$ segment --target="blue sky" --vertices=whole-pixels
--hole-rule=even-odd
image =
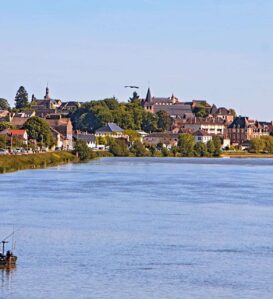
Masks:
[[[128,84],[140,85],[139,93],[144,96],[149,85],[154,96],[168,96],[173,93],[183,100],[204,99],[219,106],[234,107],[238,113],[263,120],[273,120],[273,0],[265,0],[115,0],[0,0],[0,70],[0,97],[8,98],[11,103],[19,86],[24,84],[30,96],[33,92],[37,97],[43,97],[45,87],[48,81],[52,97],[68,100],[86,100],[99,99],[114,95],[121,100],[126,100],[130,95],[131,91],[122,87]]]

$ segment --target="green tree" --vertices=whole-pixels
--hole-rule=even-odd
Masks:
[[[127,144],[125,140],[119,139],[115,139],[110,146],[109,151],[115,156],[128,156],[129,154],[129,152]]]
[[[194,151],[196,156],[201,157],[205,157],[207,154],[207,147],[205,143],[201,142],[197,142],[194,147]]]
[[[6,135],[0,135],[0,149],[6,148],[7,144],[7,140],[8,142]]]
[[[135,103],[140,104],[140,98],[137,92],[135,91],[134,90],[133,95],[129,100],[130,103],[134,103],[137,102]]]
[[[219,136],[213,136],[212,139],[214,146],[214,156],[218,157],[219,155],[220,157],[221,151],[221,140]]]
[[[0,122],[0,131],[2,131],[6,129],[11,128],[11,129],[15,128],[11,123],[7,122]]]
[[[207,143],[207,151],[210,156],[213,156],[215,152],[215,148],[213,140],[209,140]]]
[[[265,146],[264,150],[271,154],[273,153],[273,137],[271,136],[262,136],[264,137],[260,137],[264,140],[265,144]]]
[[[89,159],[90,155],[90,150],[85,142],[80,140],[77,140],[74,147],[74,153],[78,156],[81,161],[85,161],[85,160]]]
[[[0,98],[0,110],[9,110],[10,108],[10,106],[7,100],[3,98]]]
[[[179,135],[178,146],[179,150],[182,156],[192,156],[194,152],[195,141],[193,136],[190,134],[181,134]]]
[[[124,132],[124,134],[129,136],[129,141],[133,143],[133,142],[140,141],[140,135],[137,131],[133,130],[129,130],[131,129],[127,130],[124,130],[123,134]]]
[[[42,119],[38,117],[33,117],[28,119],[24,125],[25,130],[26,129],[30,139],[33,139],[47,146],[52,146],[54,143],[53,135],[52,135],[49,124],[43,119]]]
[[[195,112],[196,117],[200,117],[204,118],[204,117],[208,116],[208,114],[205,108],[199,108],[196,113]]]
[[[137,142],[134,142],[130,150],[134,155],[138,157],[142,157],[145,156],[146,152],[146,148],[145,147],[140,141],[135,141]]]
[[[157,115],[155,115],[149,112],[144,112],[142,123],[142,130],[148,133],[155,132],[157,129],[157,122],[158,120]]]
[[[172,119],[168,113],[165,111],[161,110],[156,113],[158,119],[157,122],[157,126],[158,130],[162,131],[166,131],[170,130],[172,123]]]
[[[178,151],[178,147],[176,146],[172,146],[171,151],[171,152],[174,158],[175,156],[176,158]]]
[[[252,138],[250,141],[250,150],[255,152],[258,153],[264,150],[265,148],[265,144],[266,146],[265,140],[261,138]]]
[[[150,146],[149,149],[150,152],[152,157],[154,157],[156,152],[156,150],[155,146]]]
[[[168,157],[169,156],[169,152],[167,148],[165,146],[161,151],[163,157]]]
[[[15,107],[18,109],[25,108],[29,105],[28,98],[28,94],[24,87],[22,86],[21,85],[17,92],[15,98]]]

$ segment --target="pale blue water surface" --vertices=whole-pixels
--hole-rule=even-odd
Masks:
[[[9,233],[15,224],[16,238],[17,269],[9,272],[0,270],[0,298],[16,299],[63,298],[109,298],[113,299],[150,298],[154,299],[167,298],[218,298],[273,298],[273,159],[205,159],[143,158],[106,158],[83,164],[70,165],[40,170],[29,170],[0,176],[0,239]]]

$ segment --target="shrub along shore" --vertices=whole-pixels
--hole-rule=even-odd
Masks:
[[[113,155],[108,152],[103,151],[99,152],[95,152],[89,151],[89,155],[84,159],[81,158],[78,152],[73,152],[61,151],[59,152],[55,152],[39,153],[23,155],[6,155],[0,156],[0,174],[22,170],[31,169],[37,169],[56,166],[65,164],[70,163],[77,163],[86,160],[86,161],[102,157],[108,157]]]
[[[0,173],[14,172],[15,171],[29,169],[45,168],[46,167],[55,166],[72,162],[77,162],[78,160],[77,156],[69,152],[48,152],[46,153],[39,153],[23,155],[6,155],[0,156]]]
[[[180,155],[182,154],[172,153],[170,150],[168,155],[163,151],[157,151],[152,154],[147,151],[145,154],[137,152],[132,151],[127,153],[122,153],[118,154],[105,151],[95,152],[83,147],[79,146],[73,153],[64,151],[60,152],[54,152],[40,153],[24,155],[6,155],[0,156],[0,174],[22,170],[31,169],[37,169],[56,166],[65,164],[70,163],[75,163],[87,161],[103,157],[110,157],[114,156],[125,157],[184,157]],[[273,154],[259,154],[255,153],[233,152],[223,153],[217,157],[245,158],[273,158]],[[188,156],[191,157],[197,157],[195,156]]]

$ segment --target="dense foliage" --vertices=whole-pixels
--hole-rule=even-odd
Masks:
[[[264,152],[272,154],[273,152],[273,136],[264,136],[260,138],[255,138],[251,139],[250,144],[250,151],[257,153],[262,152]]]
[[[35,140],[43,145],[50,146],[52,146],[54,142],[53,136],[48,123],[44,120],[38,117],[33,117],[29,119],[28,119],[24,126],[25,130],[26,129],[30,139],[34,139]]]
[[[10,122],[0,122],[0,132],[6,129],[10,128],[12,128],[10,129],[15,128]]]
[[[10,106],[7,100],[3,98],[0,98],[0,110],[9,110],[10,108]]]
[[[86,160],[90,158],[90,150],[85,142],[80,140],[77,140],[74,147],[74,154],[76,154],[81,161],[82,161]]]
[[[113,139],[110,145],[109,151],[115,156],[129,156],[129,152],[127,144],[125,140],[121,139]]]
[[[141,106],[139,98],[135,96],[127,103],[119,103],[116,98],[108,98],[103,100],[86,102],[79,109],[72,113],[71,118],[74,129],[78,129],[83,131],[94,132],[100,127],[109,122],[113,122],[117,124],[122,128],[126,130],[142,130],[149,132],[169,130],[171,125],[171,117],[163,111],[160,111],[155,115],[149,112],[146,112],[142,106]]]

